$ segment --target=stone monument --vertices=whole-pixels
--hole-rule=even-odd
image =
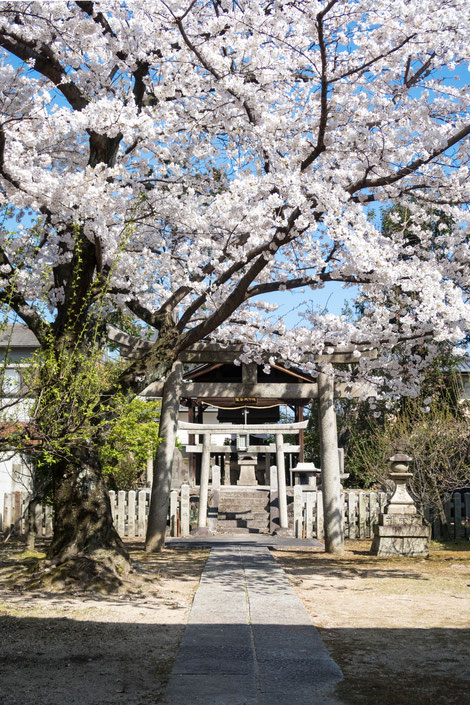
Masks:
[[[257,459],[255,455],[238,453],[238,464],[240,468],[240,475],[237,484],[239,486],[255,486],[258,484],[255,471]]]
[[[430,536],[430,528],[418,513],[415,504],[406,487],[407,481],[413,476],[408,467],[413,458],[399,451],[389,459],[391,466],[389,476],[396,483],[395,491],[383,513],[379,515],[379,523],[373,527],[374,534],[371,553],[380,556],[429,556],[428,543]]]

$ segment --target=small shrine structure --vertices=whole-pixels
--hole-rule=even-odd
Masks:
[[[273,438],[285,424],[281,422],[281,407],[289,407],[293,415],[293,423],[300,424],[295,430],[296,442],[283,444],[284,453],[289,457],[289,469],[295,463],[304,461],[304,409],[316,391],[316,379],[297,369],[287,368],[279,364],[272,365],[269,372],[255,363],[237,365],[227,362],[202,364],[184,373],[185,393],[192,392],[191,396],[183,397],[180,403],[188,408],[188,422],[196,425],[185,429],[199,434],[205,408],[217,409],[217,425],[214,430],[218,437],[225,436],[223,444],[211,444],[210,452],[213,460],[222,470],[223,485],[249,486],[269,484],[268,479],[271,457],[278,452]],[[195,434],[191,433],[186,449],[188,458],[190,484],[199,484],[201,474],[202,444],[195,442]],[[233,424],[246,426],[245,432],[238,434],[233,428]],[[261,429],[260,424],[270,426]],[[184,428],[180,421],[179,429]]]

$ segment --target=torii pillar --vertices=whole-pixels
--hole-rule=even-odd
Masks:
[[[164,384],[159,427],[159,435],[160,443],[157,449],[153,472],[153,481],[151,493],[151,511],[149,512],[146,541],[146,552],[157,551],[163,548],[165,541],[168,506],[171,487],[172,467],[178,421],[180,399],[182,392],[184,366],[180,360],[176,360],[173,364],[170,372]]]
[[[329,374],[323,373],[318,374],[318,400],[320,439],[320,452],[322,476],[322,485],[324,520],[325,544],[325,551],[329,553],[342,553],[344,549],[344,537],[339,460],[336,415],[334,405],[334,372]]]

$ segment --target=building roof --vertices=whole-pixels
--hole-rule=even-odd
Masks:
[[[457,370],[461,373],[470,373],[470,356],[469,356],[462,358],[462,359],[457,365]]]
[[[36,337],[28,327],[23,324],[16,323],[8,326],[0,334],[0,347],[7,348],[35,348],[39,347],[39,342]]]

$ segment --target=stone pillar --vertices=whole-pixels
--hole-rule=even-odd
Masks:
[[[165,541],[167,517],[171,485],[173,457],[175,445],[183,377],[183,363],[177,359],[173,364],[170,372],[164,384],[159,426],[159,437],[161,441],[157,449],[155,460],[146,538],[146,551],[158,551],[163,548]]]
[[[287,496],[285,472],[285,461],[283,443],[283,435],[280,433],[276,433],[276,449],[277,469],[278,489],[279,511],[280,530],[284,531],[288,530]]]
[[[181,487],[180,514],[181,516],[181,536],[185,537],[189,536],[190,532],[190,489],[189,484],[183,484]]]
[[[147,458],[146,469],[146,483],[147,487],[151,487],[153,482],[153,466],[154,462],[153,457],[153,453],[151,453],[151,455]]]
[[[206,432],[203,436],[203,444],[201,464],[201,477],[200,482],[199,505],[197,532],[199,534],[208,534],[207,521],[208,495],[208,491],[210,467],[210,456],[211,434]]]
[[[294,486],[294,536],[297,538],[302,538],[303,530],[303,497],[302,486],[299,484]]]
[[[221,469],[219,465],[213,465],[212,468],[212,487],[215,491],[220,489],[221,481]]]
[[[318,378],[320,446],[324,516],[325,550],[329,553],[341,553],[344,549],[344,538],[341,495],[336,416],[334,405],[334,374],[319,373]]]
[[[344,474],[344,448],[340,447],[342,448],[338,448],[338,457],[339,469],[340,475]]]
[[[279,512],[278,491],[278,487],[277,466],[271,466],[269,471],[270,485],[270,533],[272,534],[279,529]]]
[[[178,523],[177,519],[178,501],[178,490],[174,489],[170,491],[170,536],[175,538],[178,534]]]
[[[215,534],[217,529],[220,491],[220,477],[221,473],[220,466],[216,465],[212,465],[212,490],[210,506],[208,507],[207,524],[209,532]]]
[[[224,456],[223,469],[224,470],[223,475],[223,482],[225,486],[230,486],[231,482],[230,473],[230,454],[225,452]]]

